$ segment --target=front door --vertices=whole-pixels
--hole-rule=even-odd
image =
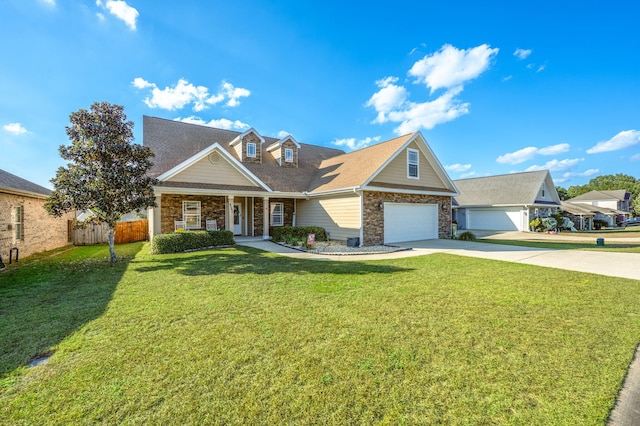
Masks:
[[[233,222],[234,226],[233,229],[234,235],[242,235],[242,211],[241,204],[239,203],[234,203],[234,207]]]

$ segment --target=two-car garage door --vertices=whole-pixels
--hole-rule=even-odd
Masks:
[[[384,240],[385,244],[399,242],[438,238],[438,209],[436,204],[386,203],[384,205]]]
[[[521,231],[523,222],[522,211],[518,208],[506,208],[502,209],[467,209],[467,225],[468,229],[487,230]]]

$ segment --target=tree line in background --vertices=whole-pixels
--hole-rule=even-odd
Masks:
[[[619,173],[614,175],[606,175],[598,176],[590,180],[587,184],[581,185],[571,186],[567,189],[560,186],[555,186],[561,200],[567,200],[578,196],[593,190],[618,190],[623,189],[631,193],[632,204],[632,208],[636,215],[640,215],[640,180],[628,175]]]

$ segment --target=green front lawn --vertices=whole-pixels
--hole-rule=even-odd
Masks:
[[[296,260],[242,247],[158,256],[149,256],[147,244],[132,244],[116,248],[123,261],[113,268],[108,265],[106,248],[77,248],[52,258],[44,258],[0,274],[0,422],[34,424],[120,423],[140,424],[603,424],[608,416],[640,336],[640,282],[532,266],[441,254],[377,262],[337,262]],[[28,369],[23,365],[34,355],[53,350],[49,363]]]

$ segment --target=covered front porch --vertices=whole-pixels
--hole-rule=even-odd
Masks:
[[[296,199],[242,194],[172,193],[161,193],[156,198],[157,207],[149,209],[149,224],[151,237],[157,234],[174,232],[179,228],[186,230],[210,230],[215,229],[232,231],[235,236],[270,238],[271,228],[276,226],[295,225]]]

